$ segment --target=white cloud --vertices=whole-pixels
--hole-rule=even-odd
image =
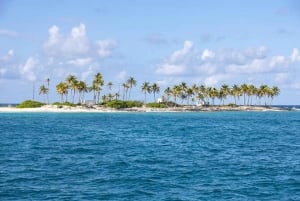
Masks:
[[[156,69],[155,72],[156,74],[165,75],[172,75],[176,76],[181,75],[186,73],[187,68],[188,64],[192,62],[194,52],[192,51],[193,49],[193,42],[191,41],[186,40],[185,42],[184,40],[183,48],[179,50],[174,51],[168,59],[164,62],[160,64],[156,65]]]
[[[171,55],[170,60],[172,62],[177,62],[181,61],[184,57],[190,53],[193,47],[193,42],[188,40],[187,39],[184,43],[184,45],[182,49],[176,51]]]
[[[215,53],[207,49],[205,49],[202,54],[201,57],[202,60],[205,61],[212,59],[215,57]]]
[[[267,47],[263,46],[258,47],[250,48],[249,48],[242,52],[244,53],[241,53],[247,57],[247,58],[254,59],[262,59],[266,57],[267,49],[268,51]]]
[[[25,64],[21,65],[20,66],[20,74],[26,79],[30,81],[35,81],[37,78],[37,73],[39,61],[37,58],[33,57],[29,57],[26,61]]]
[[[185,71],[185,66],[181,65],[168,64],[166,63],[167,64],[158,65],[158,69],[157,67],[156,72],[157,74],[166,75],[180,75],[184,73]]]
[[[109,40],[100,40],[96,42],[98,48],[97,51],[98,55],[102,58],[108,57],[112,55],[113,50],[115,49],[116,44],[117,43],[113,40],[107,39]]]
[[[286,67],[288,64],[287,58],[284,56],[273,56],[270,60],[269,66],[270,64],[271,69],[278,66],[279,67]]]
[[[215,64],[209,63],[203,63],[205,64],[201,64],[200,66],[196,68],[198,71],[198,72],[208,74],[213,74],[217,72],[217,66]]]
[[[298,48],[294,48],[291,56],[291,61],[294,62],[300,61],[300,52]]]
[[[86,81],[88,77],[89,77],[94,74],[94,72],[92,68],[93,67],[89,67],[87,70],[81,73],[81,80]]]
[[[10,49],[7,53],[6,55],[0,57],[0,62],[6,62],[10,60],[11,60],[15,53],[14,54],[14,50]]]
[[[59,27],[55,25],[51,26],[49,30],[49,36],[48,40],[44,43],[44,49],[46,53],[50,56],[63,56],[69,58],[73,58],[79,56],[85,55],[89,53],[90,47],[89,40],[86,34],[85,25],[81,24],[77,27],[73,27],[70,34],[66,37],[63,37],[60,33]]]
[[[82,66],[86,66],[90,64],[91,64],[92,60],[93,62],[92,58],[88,57],[89,58],[79,58],[71,60],[70,60],[66,63],[71,64],[72,64],[72,65],[81,67]]]
[[[232,76],[228,74],[214,74],[216,75],[212,75],[208,77],[204,80],[204,84],[207,86],[215,87],[216,86],[225,82],[231,78]]]

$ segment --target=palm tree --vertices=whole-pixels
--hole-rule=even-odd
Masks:
[[[98,74],[95,74],[93,82],[92,88],[94,92],[94,102],[99,103],[100,101],[100,93],[102,89],[103,84],[104,86],[104,81],[101,73],[96,73]]]
[[[77,89],[79,93],[79,101],[82,105],[85,101],[84,99],[84,95],[87,91],[88,93],[88,88],[86,83],[83,81],[79,81],[77,85]]]
[[[169,87],[168,87],[164,90],[164,94],[166,97],[166,101],[169,102],[169,99],[172,94],[172,89]]]
[[[110,92],[107,96],[108,101],[112,101],[112,100],[114,97],[115,96],[111,93]]]
[[[50,78],[48,78],[45,80],[47,84],[47,90],[48,88],[47,95],[47,104],[49,104],[49,93],[50,87],[49,89],[50,85]]]
[[[119,100],[118,99],[120,96],[120,94],[118,92],[114,94],[115,100]]]
[[[61,97],[61,103],[65,102],[64,101],[63,98],[64,94],[66,97],[66,101],[67,101],[68,87],[67,83],[63,82],[60,82],[56,87],[57,94],[58,93]]]
[[[144,103],[145,105],[146,103],[146,97],[147,93],[151,93],[151,87],[149,82],[144,82],[142,85],[142,91],[143,91],[145,96]]]
[[[130,88],[128,84],[126,83],[124,83],[122,84],[123,88],[123,101],[126,100],[127,100],[127,95],[129,87]],[[126,98],[125,96],[126,94]]]
[[[251,86],[250,84],[247,92],[248,98],[248,105],[252,105],[252,100],[253,96],[257,93],[257,89],[252,83]]]
[[[270,89],[268,85],[261,85],[259,88],[258,92],[259,96],[259,98],[264,97],[265,97],[265,106],[266,106],[268,101],[267,98],[268,96],[269,98],[270,90]]]
[[[223,100],[223,106],[225,103],[225,101],[230,92],[230,89],[228,85],[227,84],[223,84],[221,87],[220,91],[220,95],[222,102]]]
[[[234,97],[235,105],[237,105],[237,100],[239,100],[239,98],[241,95],[241,88],[236,84],[235,83],[232,87],[231,91],[230,89],[230,94]]]
[[[241,90],[244,97],[244,105],[246,105],[246,94],[248,94],[249,86],[249,85],[244,83],[244,84],[241,85]]]
[[[271,96],[271,98],[270,105],[271,105],[272,100],[273,102],[274,97],[279,95],[280,94],[280,90],[279,87],[275,86],[274,85],[271,89],[271,94],[270,92]]]
[[[107,85],[109,92],[110,94],[112,89],[113,83],[112,82],[108,82]]]
[[[154,102],[156,102],[156,99],[155,94],[160,92],[160,88],[157,83],[154,83],[151,88],[154,95]]]
[[[78,80],[77,79],[75,75],[69,75],[66,80],[66,84],[67,82],[69,89],[70,87],[72,99],[72,103],[74,103],[75,94],[77,87]]]
[[[177,98],[180,94],[181,93],[180,86],[178,85],[174,85],[172,89],[172,93],[174,97],[175,107],[177,103]]]
[[[189,105],[190,96],[191,98],[194,94],[194,90],[192,88],[188,88],[186,92],[187,100],[187,105]]]
[[[215,98],[217,98],[219,94],[219,91],[215,88],[210,87],[206,90],[208,90],[208,95],[212,100],[212,104],[214,107],[214,102]]]
[[[44,97],[44,103],[46,103],[46,99],[45,96],[48,92],[48,88],[46,88],[44,84],[40,86],[39,95],[41,95],[41,93]]]
[[[208,97],[208,95],[206,87],[204,85],[200,85],[199,90],[199,92],[197,96],[200,101],[201,99],[203,103],[204,101],[205,106],[208,102],[208,100],[206,100]]]
[[[180,86],[179,84],[180,90],[180,96],[182,100],[182,104],[183,106],[183,102],[186,97],[187,99],[187,90],[188,88],[186,83],[185,82],[181,82]]]
[[[137,81],[134,79],[135,78],[131,76],[127,81],[127,83],[129,87],[129,100],[131,95],[131,91],[134,85],[135,87],[137,85]]]
[[[192,99],[194,102],[197,97],[194,96],[198,95],[199,91],[199,87],[195,84],[193,84],[191,88],[193,92],[192,95]]]

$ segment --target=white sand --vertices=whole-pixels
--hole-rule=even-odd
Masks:
[[[38,108],[26,108],[4,107],[0,107],[0,112],[9,112],[13,113],[18,112],[42,112],[65,113],[78,113],[83,112],[87,113],[96,112],[100,113],[113,112],[178,112],[197,111],[201,112],[202,111],[283,111],[283,109],[277,108],[268,108],[256,106],[247,106],[233,107],[220,106],[205,108],[192,108],[194,107],[188,108],[183,107],[173,108],[145,108],[147,107],[135,108],[122,109],[120,110],[107,108],[99,107],[88,108],[79,106],[75,107],[64,106],[61,108],[56,107],[58,106],[50,105],[45,105],[45,106]]]
[[[58,113],[62,112],[64,113],[68,113],[75,112],[73,113],[82,112],[115,112],[117,111],[112,109],[96,108],[92,108],[74,107],[65,106],[62,108],[58,108],[57,106],[49,105],[45,105],[45,106],[38,108],[24,108],[6,107],[0,107],[0,112],[31,112],[49,112]]]

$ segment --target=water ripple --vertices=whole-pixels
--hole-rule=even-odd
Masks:
[[[23,113],[13,114],[0,114],[0,200],[6,200],[300,200],[300,138],[299,131],[300,113],[215,112],[217,113],[176,113],[76,114]]]

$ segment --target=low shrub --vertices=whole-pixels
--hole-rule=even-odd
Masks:
[[[20,108],[36,108],[41,107],[46,104],[41,102],[29,100],[26,100],[24,101],[15,107]]]
[[[154,102],[146,104],[146,107],[157,108],[165,108],[168,106],[164,103],[161,103]]]
[[[102,104],[104,106],[117,109],[125,108],[140,107],[143,105],[141,102],[137,101],[127,101],[115,100],[111,100],[113,101],[106,102]]]
[[[54,102],[53,105],[55,105],[59,107],[60,108],[63,106],[69,106],[74,107],[79,105],[81,104],[74,104],[70,102],[66,102],[62,103],[58,102]]]

